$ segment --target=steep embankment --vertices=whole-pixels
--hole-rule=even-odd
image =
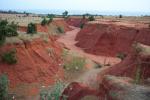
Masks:
[[[18,60],[17,64],[11,65],[5,63],[1,61],[0,62],[0,74],[4,74],[4,73],[8,75],[10,81],[10,85],[12,86],[16,86],[17,84],[24,83],[32,83],[37,82],[39,83],[50,84],[54,82],[54,77],[63,76],[63,72],[59,65],[61,62],[61,52],[62,50],[60,45],[59,45],[51,36],[47,42],[39,38],[37,39],[35,39],[31,42],[28,41],[28,42],[13,44],[7,44],[0,48],[0,54],[4,54],[3,53],[12,49],[16,49],[16,53],[17,59]]]
[[[69,25],[77,27],[80,27],[82,25],[80,24],[85,24],[87,21],[87,19],[79,18],[68,18],[66,21]]]
[[[111,24],[109,23],[89,23],[90,24],[86,24],[83,29],[79,32],[76,38],[76,39],[78,42],[76,45],[84,49],[86,52],[98,55],[112,56],[116,56],[117,53],[122,52],[126,53],[126,54],[131,52],[131,48],[134,41],[135,41],[149,45],[150,45],[150,39],[149,41],[150,35],[150,30],[149,28],[139,27],[138,28],[132,27],[128,25],[123,25],[119,24],[119,25],[112,23]]]

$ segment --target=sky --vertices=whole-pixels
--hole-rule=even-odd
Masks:
[[[133,12],[150,12],[150,0],[0,0],[0,10],[12,10],[16,9],[21,10],[30,10],[43,9],[47,9],[52,10],[50,9],[67,10],[82,10],[99,11],[116,11]]]

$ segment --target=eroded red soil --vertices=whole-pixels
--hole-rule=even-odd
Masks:
[[[145,27],[133,27],[135,26],[128,24],[130,25],[116,24],[112,22],[110,23],[107,22],[103,23],[98,22],[100,23],[96,23],[86,24],[82,30],[78,33],[76,39],[79,42],[76,44],[79,48],[80,46],[85,51],[89,53],[91,53],[97,55],[114,56],[116,56],[117,53],[122,52],[126,53],[127,54],[131,52],[132,45],[135,41],[138,42],[143,43],[149,45],[150,45],[150,29]]]

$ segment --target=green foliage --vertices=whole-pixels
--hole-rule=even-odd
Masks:
[[[82,14],[82,19],[85,19],[86,17],[85,13],[83,16]]]
[[[62,13],[64,19],[65,18],[68,16],[68,11],[66,11]]]
[[[89,16],[88,20],[90,21],[94,21],[95,20],[94,16],[90,15],[92,16]]]
[[[135,84],[140,84],[141,80],[141,66],[139,65],[137,65],[137,68],[135,78]]]
[[[40,96],[41,100],[60,100],[60,98],[65,86],[61,81],[57,81],[55,85],[54,84],[54,88],[53,86],[50,90],[43,90],[40,92]]]
[[[119,18],[123,18],[123,16],[121,15],[119,15]]]
[[[57,29],[60,33],[64,33],[64,29],[61,27],[57,27]]]
[[[66,59],[68,55],[68,52],[70,52],[66,49],[63,49],[63,52],[61,56],[63,59],[63,60],[67,60]]]
[[[54,17],[56,16],[53,14],[48,14],[47,18],[48,17],[49,18],[48,23],[48,24],[52,22]]]
[[[48,24],[52,22],[53,21],[53,17],[50,17],[48,21]]]
[[[0,76],[0,100],[7,100],[8,98],[8,80],[7,75],[4,75],[4,74]]]
[[[9,24],[7,20],[0,20],[0,45],[1,45],[5,42],[6,36],[12,37],[10,36],[17,36],[18,35],[17,31],[18,25],[13,22]]]
[[[81,30],[83,28],[85,24],[83,23],[81,23],[80,26]]]
[[[45,17],[41,22],[41,25],[44,26],[49,23],[48,22]]]
[[[121,52],[117,54],[117,57],[121,59],[122,60],[124,60],[127,55]]]
[[[10,23],[12,24],[9,24],[6,28],[7,32],[6,36],[8,37],[17,36],[18,35],[17,31],[18,25],[13,22]]]
[[[35,24],[34,23],[30,23],[28,24],[27,33],[29,34],[33,34],[37,33],[37,28]]]
[[[9,64],[16,64],[17,62],[16,54],[16,50],[11,50],[11,51],[4,53],[1,57],[3,62],[5,62]]]
[[[64,65],[64,69],[67,71],[75,71],[82,70],[86,63],[86,62],[85,58],[79,57],[73,55],[71,59],[69,61],[65,61]]]

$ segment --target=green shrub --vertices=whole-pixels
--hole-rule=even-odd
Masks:
[[[86,14],[82,15],[82,19],[86,19],[86,15],[84,15]]]
[[[41,25],[44,26],[49,23],[48,22],[45,17],[41,22]]]
[[[119,15],[119,18],[123,18],[123,16],[121,15]]]
[[[53,21],[53,17],[51,17],[50,19],[49,17],[48,24],[52,22]]]
[[[64,29],[61,27],[57,27],[57,29],[60,33],[64,33]]]
[[[48,23],[48,24],[52,22],[54,17],[56,16],[52,14],[48,14],[47,18],[48,17],[49,18]]]
[[[2,58],[2,61],[7,63],[10,64],[16,64],[17,62],[16,54],[16,50],[11,50],[11,51],[4,53],[1,58]]]
[[[83,28],[85,24],[83,23],[81,23],[80,26],[81,30]]]
[[[43,100],[60,100],[60,98],[64,89],[65,85],[60,81],[56,82],[57,83],[53,86],[55,87],[53,87],[49,90],[42,90],[40,93],[40,99]]]
[[[8,80],[7,75],[4,75],[4,74],[0,76],[0,100],[7,100],[8,98]]]
[[[123,53],[121,53],[121,52],[117,54],[117,57],[121,59],[122,60],[124,60],[127,55]]]
[[[63,18],[67,18],[68,15],[68,11],[66,11],[62,13]]]
[[[6,36],[8,37],[17,36],[18,35],[17,31],[18,25],[13,22],[10,23],[12,24],[9,24],[6,28],[7,32]]]
[[[69,60],[71,61],[65,61],[64,65],[64,69],[68,71],[73,71],[82,70],[86,63],[86,62],[85,58],[75,56],[71,56],[73,57]]]
[[[88,20],[90,21],[94,21],[95,20],[94,16],[89,16]]]
[[[0,20],[0,45],[2,45],[5,41],[7,35],[9,37],[16,36],[18,35],[17,31],[18,25],[13,22],[9,24],[7,20]]]
[[[27,33],[29,34],[33,34],[37,33],[37,28],[35,24],[34,23],[30,23],[28,24]]]

